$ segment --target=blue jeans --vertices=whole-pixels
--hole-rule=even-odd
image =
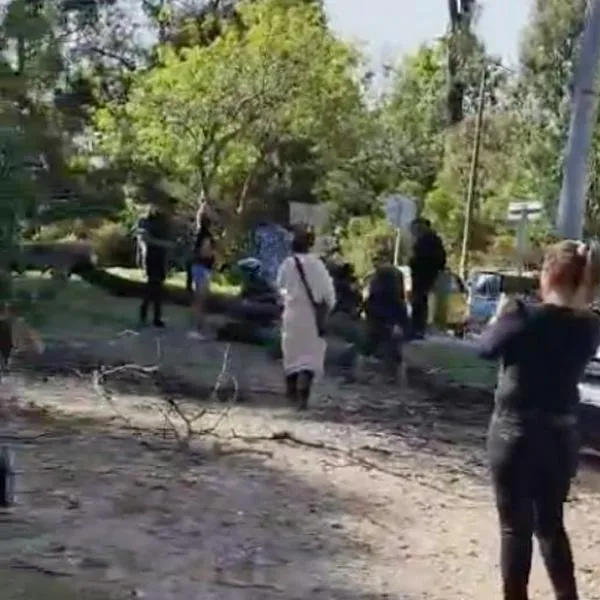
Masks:
[[[193,264],[191,268],[191,275],[193,286],[193,290],[196,292],[203,291],[209,287],[211,275],[211,270],[206,267],[202,265],[197,264]]]

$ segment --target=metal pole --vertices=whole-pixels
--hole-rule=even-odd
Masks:
[[[518,261],[518,265],[517,269],[519,278],[521,276],[524,269],[524,258],[527,250],[528,242],[527,234],[528,230],[528,214],[526,209],[523,209],[517,228],[516,246]]]
[[[400,228],[397,228],[395,237],[394,252],[393,263],[396,268],[399,264],[400,255],[401,237],[401,232]]]
[[[487,65],[484,65],[481,75],[479,94],[479,99],[475,130],[475,135],[467,195],[465,210],[465,216],[463,232],[459,271],[462,278],[466,280],[468,273],[468,257],[471,234],[473,213],[475,199],[481,142],[482,129],[485,106],[485,93],[487,78]]]
[[[583,236],[588,178],[588,157],[596,121],[597,105],[596,80],[600,58],[600,0],[590,0],[585,30],[582,37],[579,63],[576,73],[573,92],[573,106],[568,139],[565,151],[565,159],[562,186],[557,215],[557,231],[562,237],[572,239],[581,239]]]

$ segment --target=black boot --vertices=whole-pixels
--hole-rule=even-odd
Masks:
[[[312,389],[312,385],[314,377],[314,373],[306,370],[298,374],[297,394],[298,398],[298,410],[307,410]]]
[[[294,373],[286,376],[285,382],[286,386],[286,397],[290,402],[295,403],[298,401],[298,373]]]

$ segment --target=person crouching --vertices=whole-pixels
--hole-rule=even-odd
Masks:
[[[409,323],[406,305],[404,298],[404,288],[402,275],[393,265],[384,265],[377,269],[371,281],[365,306],[366,320],[366,350],[368,355],[374,356],[382,361],[384,372],[391,382],[397,382],[399,369],[402,365],[402,339],[408,329]]]

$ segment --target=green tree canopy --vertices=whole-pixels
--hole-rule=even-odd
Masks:
[[[235,181],[240,182],[240,196],[248,190],[247,181],[268,158],[278,145],[286,140],[300,138],[313,140],[314,149],[323,160],[347,141],[344,116],[361,104],[360,90],[353,76],[357,57],[351,48],[340,42],[323,26],[319,8],[309,4],[290,3],[282,0],[241,3],[238,9],[243,28],[225,24],[221,35],[208,45],[189,48],[176,52],[168,47],[162,48],[161,65],[135,76],[127,104],[99,110],[96,119],[104,150],[112,156],[127,154],[135,163],[156,166],[188,187],[191,199],[206,198]]]

